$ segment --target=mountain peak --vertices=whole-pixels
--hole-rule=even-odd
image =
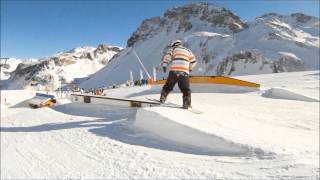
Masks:
[[[70,50],[65,52],[60,52],[65,54],[66,53],[80,53],[86,51],[91,51],[96,48],[89,46],[78,46],[80,47],[76,47]]]
[[[312,20],[320,21],[319,20],[319,18],[311,16],[301,13],[294,13],[290,15],[290,16],[296,20],[296,22],[302,23],[306,23]]]
[[[199,3],[193,3],[187,4],[183,6],[177,7],[175,7],[166,11],[164,15],[164,17],[171,19],[174,18],[179,18],[192,15],[193,16],[199,16],[204,15],[202,14],[207,12],[205,11],[216,12],[220,12],[226,10],[226,9],[215,5],[211,3],[201,2]]]
[[[240,18],[230,11],[223,7],[218,6],[214,4],[205,2],[201,2],[199,3],[195,3],[187,4],[183,6],[170,9],[165,12],[164,17],[168,19],[178,20],[181,23],[179,24],[187,26],[187,30],[191,29],[193,25],[192,19],[196,18],[204,22],[208,23],[209,26],[214,27],[224,27],[233,32],[238,32],[247,27],[245,23],[240,20]]]
[[[318,22],[319,20],[319,18],[307,15],[303,13],[293,13],[289,15],[283,15],[276,13],[269,13],[265,14],[256,18],[256,20],[264,20],[266,21],[278,19],[276,20],[283,20],[287,21],[290,20],[296,23],[300,24],[311,23]]]
[[[102,53],[110,51],[120,52],[121,48],[122,49],[121,47],[113,46],[106,44],[99,44],[96,49],[95,51],[98,51]]]
[[[144,20],[141,24],[128,40],[127,44],[129,48],[134,45],[137,41],[146,39],[151,38],[160,32],[174,33],[175,34],[182,32],[194,31],[193,27],[196,27],[202,24],[207,27],[224,29],[222,31],[228,31],[234,33],[241,31],[243,29],[249,27],[245,23],[241,21],[239,17],[232,13],[231,11],[213,4],[209,3],[199,2],[201,3],[195,3],[187,4],[183,6],[175,7],[166,11],[163,17],[155,17]]]
[[[263,15],[256,18],[257,19],[262,18],[262,19],[277,18],[277,19],[285,17],[283,15],[273,12],[270,13],[267,13]]]

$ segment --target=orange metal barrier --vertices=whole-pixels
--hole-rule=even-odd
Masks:
[[[255,83],[237,79],[229,77],[221,76],[190,76],[190,83],[195,84],[221,84],[234,85],[252,87],[260,87],[260,84]],[[156,80],[158,81],[153,81],[152,84],[163,84],[167,81],[165,80]]]

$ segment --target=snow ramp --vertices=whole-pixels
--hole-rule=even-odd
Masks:
[[[304,101],[309,102],[319,102],[319,100],[314,98],[313,98],[300,94],[284,89],[278,88],[269,88],[271,89],[264,90],[261,95],[262,95],[262,97],[277,99],[292,100]]]
[[[136,118],[134,126],[139,129],[150,132],[160,137],[182,145],[190,147],[190,149],[203,149],[203,151],[207,151],[210,155],[219,156],[263,156],[264,152],[258,148],[252,148],[246,145],[237,144],[215,135],[203,129],[207,124],[199,122],[199,117],[196,116],[201,116],[185,110],[181,109],[166,107],[152,107],[150,108],[142,108],[137,111]],[[173,116],[168,117],[163,115],[158,110],[163,110],[177,118],[172,118]]]

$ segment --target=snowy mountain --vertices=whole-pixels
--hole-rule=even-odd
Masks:
[[[9,78],[10,77],[10,73],[13,72],[20,63],[25,62],[25,63],[30,62],[37,61],[37,59],[22,59],[10,58],[6,60],[1,60],[1,80],[5,80]]]
[[[22,89],[29,88],[33,86],[37,88],[40,86],[48,86],[53,89],[60,87],[61,83],[71,83],[76,80],[80,80],[94,73],[105,66],[112,58],[112,57],[122,50],[120,47],[105,45],[107,44],[100,44],[97,48],[93,47],[79,47],[66,52],[62,52],[57,54],[50,57],[40,59],[35,62],[24,62],[18,65],[15,70],[11,74],[9,81],[8,89]]]
[[[165,12],[164,17],[155,17],[144,20],[141,24],[128,40],[126,48],[104,68],[99,71],[88,80],[82,83],[81,86],[86,88],[123,83],[129,79],[129,71],[133,72],[134,79],[139,79],[141,66],[134,53],[135,51],[150,74],[155,67],[159,67],[160,61],[167,46],[172,40],[181,39],[185,42],[186,47],[190,48],[195,53],[198,63],[192,74],[205,75],[242,75],[311,70],[319,69],[319,18],[297,13],[286,16],[273,13],[266,14],[256,18],[253,22],[244,22],[237,16],[227,9],[208,3],[196,3],[187,5],[180,7],[176,7]],[[158,79],[167,76],[158,71]]]
[[[15,70],[20,63],[29,63],[36,62],[39,60],[37,59],[22,59],[11,58],[7,59],[1,59],[1,74],[0,89],[2,89],[8,87],[9,82],[8,79],[9,79],[12,72],[15,71]]]
[[[10,58],[6,60],[1,60],[1,80],[5,80],[9,78],[10,77],[10,73],[16,69],[17,67],[23,60],[20,59]]]

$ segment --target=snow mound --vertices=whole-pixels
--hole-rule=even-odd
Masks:
[[[144,108],[138,110],[136,114],[136,118],[134,124],[135,127],[142,130],[151,132],[156,135],[160,137],[174,142],[177,144],[181,144],[187,146],[191,149],[201,149],[211,155],[218,156],[248,156],[254,155],[260,158],[267,154],[259,148],[253,148],[246,145],[237,144],[223,138],[215,135],[211,133],[206,132],[194,127],[187,123],[182,123],[175,120],[169,117],[164,116],[159,112],[152,110],[149,108]],[[185,110],[181,109],[176,109],[164,107],[160,107],[166,109],[166,111],[174,113],[178,116],[182,114],[190,116],[195,116],[194,114]]]
[[[287,56],[292,58],[302,60],[295,55],[295,54],[287,52],[280,51],[279,54],[283,56]]]
[[[69,99],[57,99],[57,101],[56,105],[60,105],[72,103],[73,102]]]
[[[183,39],[184,41],[188,41],[190,39],[188,38],[197,37],[220,37],[225,38],[229,37],[230,39],[230,35],[226,34],[223,34],[211,32],[202,31],[204,32],[198,32],[192,33],[192,34],[188,36]]]
[[[287,90],[279,88],[271,88],[262,92],[262,96],[268,98],[281,99],[290,100],[294,100],[310,102],[319,102],[319,100],[305,96],[305,95],[300,94]]]

